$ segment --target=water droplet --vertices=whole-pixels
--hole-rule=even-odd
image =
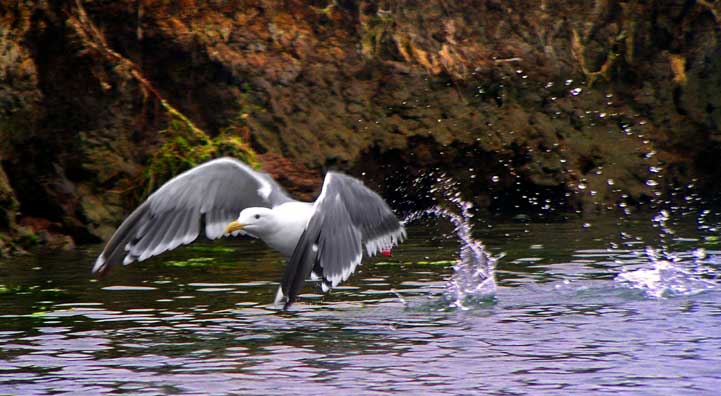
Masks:
[[[569,91],[569,93],[573,96],[577,96],[582,92],[582,88],[575,88]]]
[[[573,83],[573,80],[571,79],[567,79],[569,80],[565,80],[564,84],[567,86]]]
[[[500,179],[499,176],[493,176],[492,175],[491,180],[495,183],[499,182]]]
[[[659,183],[657,181],[653,180],[649,179],[651,180],[647,180],[645,184],[650,187],[654,187],[658,185]]]
[[[578,184],[578,189],[583,190],[585,190],[587,187],[587,185],[580,183],[582,184]]]
[[[649,168],[649,172],[654,173],[659,173],[662,169],[663,168],[652,166],[650,167]]]
[[[591,226],[591,224],[589,223],[584,223],[583,226],[583,228],[590,228]]]
[[[616,182],[612,179],[608,179],[607,182],[607,183],[609,186],[613,186],[615,183]]]

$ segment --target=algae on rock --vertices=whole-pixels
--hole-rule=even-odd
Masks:
[[[211,137],[201,130],[190,120],[166,101],[162,99],[161,104],[167,115],[167,127],[159,133],[164,136],[164,141],[160,147],[152,153],[143,175],[144,196],[148,195],[169,179],[195,166],[215,158],[226,156],[237,158],[255,168],[259,166],[255,153],[241,138],[223,131],[215,137]]]

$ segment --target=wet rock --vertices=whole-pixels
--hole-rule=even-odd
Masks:
[[[0,233],[13,233],[15,216],[47,219],[79,243],[101,241],[142,198],[170,176],[206,159],[230,153],[262,166],[294,192],[309,199],[318,188],[322,171],[331,168],[358,174],[401,206],[423,203],[423,193],[416,192],[440,173],[463,181],[462,193],[480,207],[514,212],[611,210],[621,201],[637,205],[698,179],[695,185],[709,196],[719,191],[721,98],[717,83],[721,76],[718,6],[688,0],[633,2],[442,1],[278,2],[259,1],[167,2],[122,0],[113,2],[6,2],[0,8],[4,29],[0,30],[0,158],[0,199],[5,207]]]

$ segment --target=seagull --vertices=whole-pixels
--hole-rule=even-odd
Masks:
[[[195,241],[204,230],[205,237],[212,240],[227,236],[246,235],[260,239],[287,259],[285,270],[274,302],[286,311],[296,299],[307,277],[321,282],[322,291],[326,292],[348,278],[362,261],[364,248],[368,256],[387,251],[404,240],[407,235],[404,227],[383,199],[357,179],[337,172],[328,172],[325,176],[321,192],[315,202],[303,202],[291,198],[283,188],[266,173],[255,170],[237,159],[224,157],[201,164],[171,179],[152,194],[123,221],[99,255],[92,269],[94,275],[103,276],[113,265],[139,262]]]

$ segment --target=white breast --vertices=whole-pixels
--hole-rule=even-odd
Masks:
[[[309,220],[313,213],[313,206],[311,203],[299,202],[289,202],[273,208],[274,216],[277,222],[277,227],[273,233],[261,236],[261,239],[269,246],[287,257],[291,256]]]

